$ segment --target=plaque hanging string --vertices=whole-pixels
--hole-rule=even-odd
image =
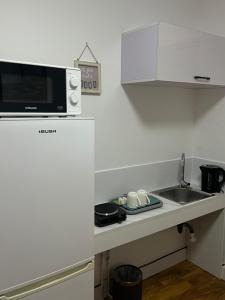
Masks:
[[[82,52],[81,53],[81,54],[77,60],[79,61],[86,50],[86,49],[89,50],[89,51],[96,63],[98,63],[98,61],[90,47],[86,41],[86,44]]]

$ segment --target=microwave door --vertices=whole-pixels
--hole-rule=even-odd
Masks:
[[[65,69],[45,66],[30,65],[17,63],[0,62],[0,112],[34,112],[38,113],[45,112],[66,112],[66,73]]]

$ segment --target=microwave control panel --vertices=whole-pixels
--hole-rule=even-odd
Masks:
[[[67,100],[67,114],[72,115],[77,115],[81,114],[81,73],[79,69],[70,68],[72,69],[67,68],[66,71],[66,80]]]

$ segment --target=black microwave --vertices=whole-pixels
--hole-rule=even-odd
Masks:
[[[81,77],[80,70],[76,68],[70,68],[38,64],[0,60],[0,116],[62,116],[77,115],[81,114]]]

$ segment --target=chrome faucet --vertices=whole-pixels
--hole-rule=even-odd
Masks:
[[[181,158],[181,172],[180,183],[180,187],[182,188],[186,188],[191,185],[190,184],[190,183],[186,181],[185,181],[184,177],[185,167],[185,153],[182,153]]]

